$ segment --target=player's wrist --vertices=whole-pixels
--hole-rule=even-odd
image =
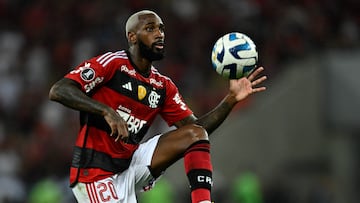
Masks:
[[[101,111],[101,115],[104,116],[111,115],[112,114],[114,110],[108,106],[106,106],[104,105]]]
[[[228,104],[232,106],[236,105],[237,102],[238,104],[238,101],[236,97],[236,95],[229,93],[225,98],[225,100]]]

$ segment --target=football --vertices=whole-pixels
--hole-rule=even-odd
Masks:
[[[211,55],[211,61],[214,68],[218,74],[228,79],[237,79],[248,76],[256,67],[258,59],[258,53],[256,49],[256,46],[252,39],[246,35],[242,33],[236,32],[232,32],[224,35],[217,40],[213,47]]]

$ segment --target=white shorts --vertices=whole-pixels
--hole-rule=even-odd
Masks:
[[[156,180],[151,175],[148,167],[151,163],[153,154],[161,135],[157,135],[150,139],[146,142],[139,145],[139,148],[135,151],[128,169],[118,174],[114,174],[113,176],[91,183],[77,183],[72,189],[76,198],[79,203],[137,203],[136,193],[149,190],[152,188]]]

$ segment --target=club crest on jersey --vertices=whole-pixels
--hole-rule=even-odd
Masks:
[[[138,88],[138,99],[140,100],[144,99],[145,95],[146,97],[147,92],[145,87],[141,85],[139,85]]]
[[[159,100],[161,96],[157,93],[155,91],[151,91],[151,93],[150,93],[148,98],[149,104],[150,107],[153,108],[157,108],[158,106]]]
[[[90,68],[86,68],[81,71],[80,76],[82,79],[83,80],[88,82],[89,81],[93,80],[95,77],[95,72],[92,68],[88,67]]]

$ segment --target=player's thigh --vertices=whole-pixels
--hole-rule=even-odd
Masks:
[[[207,133],[203,127],[193,124],[192,125],[188,125],[180,128],[176,130],[171,131],[162,135],[159,140],[153,155],[151,163],[151,168],[152,172],[155,176],[159,175],[167,168],[182,157],[184,153],[188,147],[197,141],[202,140],[207,140],[208,138]]]

